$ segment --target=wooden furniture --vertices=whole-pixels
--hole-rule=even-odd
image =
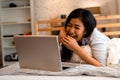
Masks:
[[[110,37],[112,36],[119,35],[120,35],[120,31],[117,31],[115,29],[115,32],[113,28],[117,28],[117,30],[119,30],[120,26],[120,22],[119,18],[120,20],[120,15],[107,15],[105,16],[95,16],[95,17],[97,21],[97,28],[102,32],[104,32],[102,33]],[[41,21],[43,20],[39,21],[35,21],[35,27],[34,25],[35,29],[35,35],[38,35],[40,33],[38,32],[47,31],[51,31],[60,30],[61,28],[62,27],[53,28],[53,25],[51,24],[56,24],[57,25],[56,23],[65,22],[65,19],[61,20],[63,19],[59,19],[55,20],[45,20]],[[48,24],[49,22],[50,25],[46,28],[39,28],[39,24]]]
[[[111,37],[116,35],[120,35],[120,15],[109,15],[107,16],[96,16],[96,19],[98,23],[97,24],[97,28],[100,29],[105,29],[103,33],[108,36],[112,36]],[[101,21],[101,23],[98,22]],[[115,30],[115,28],[116,28],[116,29]]]
[[[50,32],[50,35],[52,31],[59,31],[64,28],[63,27],[61,24],[63,22],[65,22],[65,19],[52,19],[50,20],[45,20],[35,21],[34,28],[35,32],[34,30],[35,34],[34,32],[35,35],[39,35],[39,32],[48,31]],[[41,28],[38,26],[42,24],[47,24],[47,26],[43,26],[46,28]]]
[[[1,42],[0,40],[1,44],[1,48],[0,50],[2,57],[3,66],[9,65],[9,63],[12,64],[10,63],[15,61],[11,61],[9,62],[5,61],[5,56],[16,52],[15,46],[13,45],[14,39],[13,40],[13,35],[26,34],[28,31],[32,33],[32,25],[34,25],[34,23],[31,17],[33,17],[32,13],[30,13],[34,11],[31,11],[32,6],[31,5],[33,0],[0,0],[0,32],[1,40],[0,38]],[[12,5],[10,6],[11,3],[16,4],[12,6]]]

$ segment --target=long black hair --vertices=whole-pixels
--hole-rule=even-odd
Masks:
[[[85,28],[85,32],[86,32],[84,36],[84,38],[85,38],[89,37],[92,33],[94,29],[96,26],[96,20],[93,15],[89,10],[87,10],[80,8],[78,8],[76,9],[71,12],[66,20],[65,27],[66,28],[68,24],[71,20],[73,18],[77,18],[81,20],[79,21],[82,21]],[[61,54],[62,61],[69,61],[71,58],[73,52],[65,47],[66,46],[62,45],[62,49]],[[78,43],[81,47],[82,43],[82,42],[78,42]]]

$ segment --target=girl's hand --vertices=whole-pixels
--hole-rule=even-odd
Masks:
[[[60,32],[58,36],[59,43],[60,43],[62,38],[65,36],[66,36],[66,32],[64,28],[63,30],[60,30]]]
[[[61,42],[69,49],[73,51],[77,48],[79,47],[79,46],[76,40],[73,38],[69,36],[65,36],[61,38]]]

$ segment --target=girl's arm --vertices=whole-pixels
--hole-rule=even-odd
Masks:
[[[61,38],[61,42],[69,49],[73,51],[75,53],[83,60],[88,64],[91,64],[97,66],[102,66],[102,64],[94,58],[89,55],[87,55],[89,54],[85,52],[87,51],[85,51],[80,47],[76,41],[76,40],[69,36],[65,36]]]

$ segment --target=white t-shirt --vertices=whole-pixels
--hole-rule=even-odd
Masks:
[[[89,38],[87,38],[88,42],[89,45],[91,49],[91,53],[92,57],[93,57],[101,63],[102,63],[103,66],[105,66],[107,62],[107,47],[108,43],[110,40],[110,39],[95,28],[93,32]],[[80,57],[77,56],[79,55],[73,54],[73,55],[71,59],[72,62],[83,62],[85,61],[81,61]]]

